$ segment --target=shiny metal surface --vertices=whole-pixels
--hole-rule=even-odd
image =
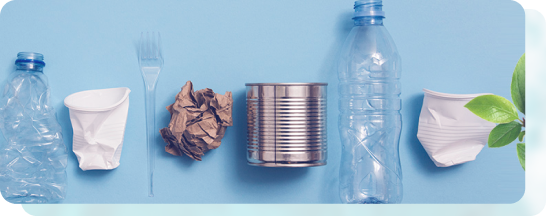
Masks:
[[[327,83],[247,83],[247,125],[248,129],[247,142],[247,158],[250,165],[273,167],[304,167],[325,165],[327,157],[326,112],[326,91]]]

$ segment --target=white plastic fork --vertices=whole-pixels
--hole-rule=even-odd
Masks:
[[[145,101],[146,105],[146,130],[147,146],[148,156],[147,154],[148,165],[147,169],[149,178],[148,187],[148,196],[153,198],[153,178],[155,154],[154,150],[155,126],[155,90],[158,77],[163,65],[163,58],[161,52],[161,40],[159,32],[157,34],[157,39],[154,31],[151,34],[147,32],[146,33],[142,32],[141,34],[139,52],[139,63],[146,89]]]

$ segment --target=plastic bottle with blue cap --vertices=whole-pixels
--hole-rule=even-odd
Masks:
[[[11,72],[4,86],[2,96],[0,100],[0,129],[4,138],[0,140],[0,191],[4,199],[12,203],[54,203],[65,198],[66,178],[67,152],[62,136],[62,129],[56,118],[55,111],[49,101],[50,92],[47,79],[43,72],[44,63],[42,54],[29,52],[20,52],[15,62],[16,70]]]

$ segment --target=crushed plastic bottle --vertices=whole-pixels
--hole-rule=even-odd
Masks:
[[[364,0],[355,2],[354,25],[341,51],[338,69],[340,98],[339,103],[339,129],[341,137],[342,151],[342,157],[340,167],[340,196],[343,203],[400,203],[402,198],[402,175],[398,149],[402,122],[400,111],[401,107],[400,90],[401,59],[393,41],[383,24],[384,14],[381,0]]]
[[[66,178],[67,151],[63,141],[61,127],[56,119],[55,112],[49,101],[49,88],[47,78],[43,73],[44,61],[41,53],[20,52],[15,63],[16,70],[10,74],[4,87],[0,103],[0,128],[5,139],[0,139],[0,191],[4,199],[12,203],[53,203],[65,198]]]

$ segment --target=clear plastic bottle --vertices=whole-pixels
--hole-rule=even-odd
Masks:
[[[17,69],[10,74],[4,87],[0,103],[0,128],[5,139],[0,141],[0,190],[3,197],[8,201],[14,203],[51,203],[60,201],[65,198],[67,151],[62,138],[61,127],[56,119],[55,112],[49,101],[49,90],[47,78],[43,73],[44,62],[42,54],[36,53],[20,52],[15,63]]]
[[[342,145],[342,155],[340,167],[340,196],[343,203],[400,203],[402,198],[402,176],[398,150],[401,127],[401,110],[400,87],[401,59],[393,41],[383,24],[384,14],[381,0],[355,1],[354,25],[341,51],[338,68],[340,98],[339,103],[339,127]]]

